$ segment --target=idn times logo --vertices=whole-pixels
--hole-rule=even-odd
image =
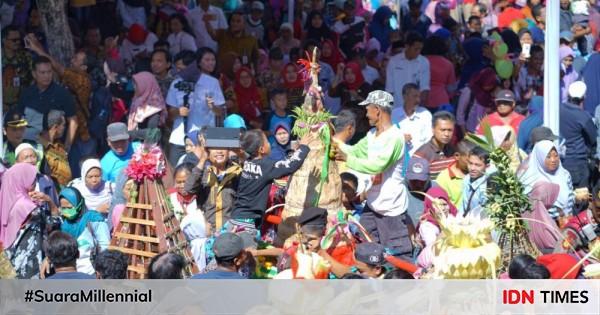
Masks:
[[[537,303],[552,304],[584,304],[589,302],[589,294],[588,290],[567,290],[563,291],[559,290],[541,290],[537,291],[533,290],[526,290],[506,289],[502,291],[502,304],[514,305],[517,304],[533,304]]]

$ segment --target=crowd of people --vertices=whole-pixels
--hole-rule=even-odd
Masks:
[[[489,217],[485,207],[495,169],[488,152],[466,139],[466,134],[491,134],[494,144],[505,152],[533,207],[522,215],[537,220],[528,227],[529,238],[542,256],[515,256],[505,276],[515,279],[582,278],[582,268],[571,268],[599,242],[600,204],[598,129],[600,122],[600,4],[595,0],[560,0],[560,128],[557,135],[543,125],[545,0],[421,0],[395,1],[322,0],[294,1],[294,10],[287,10],[288,1],[130,0],[69,1],[68,20],[75,51],[68,64],[49,53],[47,38],[35,0],[1,1],[4,148],[0,168],[0,244],[19,278],[88,279],[124,279],[127,275],[128,257],[108,247],[127,205],[139,184],[124,171],[145,138],[159,130],[169,172],[163,180],[175,215],[185,235],[198,270],[193,279],[239,279],[259,277],[266,260],[270,268],[263,277],[275,277],[294,265],[297,250],[312,252],[326,262],[328,278],[414,279],[434,269],[435,245],[441,234],[439,207],[445,216]],[[321,208],[307,208],[291,222],[277,222],[277,211],[265,213],[268,208],[285,202],[288,179],[301,167],[317,137],[310,135],[296,139],[292,131],[296,118],[291,111],[303,104],[306,85],[299,60],[317,53],[323,108],[334,115],[332,145],[342,185],[342,206],[369,236],[346,245],[349,253],[320,248],[331,224],[331,215]],[[148,278],[181,278],[186,259],[176,253],[160,253],[148,263]],[[235,128],[240,131],[240,149],[206,144],[206,127]],[[390,263],[390,256],[415,266],[415,270]]]

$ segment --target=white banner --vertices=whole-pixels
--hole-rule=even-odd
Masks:
[[[0,284],[0,314],[215,314],[254,314],[258,315],[281,314],[469,314],[600,314],[600,280],[568,280],[526,281],[499,280],[463,281],[423,280],[341,280],[327,281],[277,280],[201,280],[127,281],[47,280],[43,281],[3,280]]]

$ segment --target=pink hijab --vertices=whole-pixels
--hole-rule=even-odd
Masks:
[[[9,169],[3,174],[3,184],[0,190],[0,243],[2,243],[4,248],[10,247],[16,239],[19,229],[28,216],[37,206],[29,197],[28,193],[36,179],[37,170],[34,166],[28,163],[17,163]]]
[[[133,76],[137,96],[134,96],[132,103],[128,120],[128,130],[136,130],[139,123],[141,123],[149,117],[157,113],[160,113],[160,125],[163,125],[166,119],[166,115],[167,111],[165,102],[162,95],[160,88],[153,74],[149,72],[141,72],[134,75]]]
[[[530,228],[529,235],[530,241],[536,245],[541,251],[545,249],[547,250],[554,249],[560,238],[557,225],[550,215],[547,209],[552,207],[559,194],[560,185],[543,181],[539,181],[534,185],[529,197],[532,204],[532,212],[523,212],[523,217],[537,220],[546,223],[544,224],[536,222],[526,221]]]

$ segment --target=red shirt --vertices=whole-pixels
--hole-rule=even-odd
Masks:
[[[503,126],[507,125],[512,127],[515,132],[515,135],[518,135],[520,123],[524,120],[525,116],[522,115],[515,112],[512,112],[509,116],[509,123],[505,123],[497,112],[495,112],[485,116],[477,128],[477,134],[483,135],[482,122],[487,121],[491,127],[498,126]]]

